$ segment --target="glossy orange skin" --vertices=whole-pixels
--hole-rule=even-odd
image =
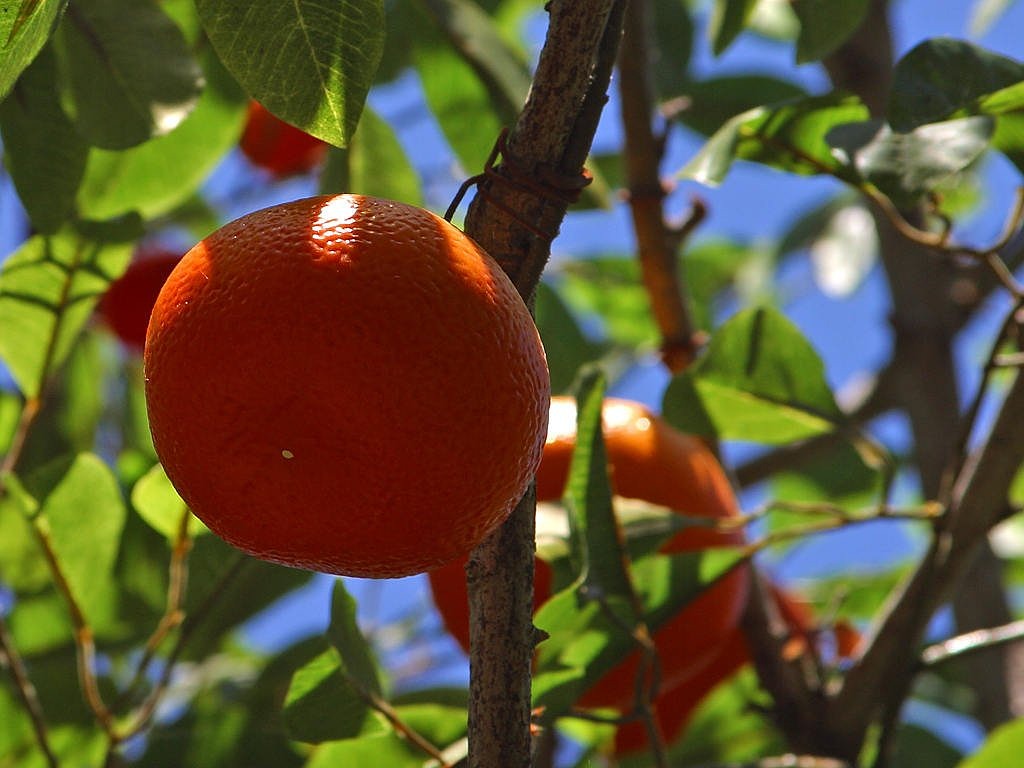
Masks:
[[[165,283],[152,314],[145,351],[146,396],[155,448],[172,483],[196,515],[221,537],[254,556],[292,566],[351,576],[396,577],[422,572],[464,555],[504,519],[524,492],[541,458],[548,414],[549,382],[543,348],[528,310],[499,266],[468,237],[444,220],[420,208],[364,196],[340,195],[305,199],[258,211],[224,226],[187,253]]]
[[[678,432],[638,403],[608,398],[604,405],[604,434],[613,488],[617,494],[636,498],[693,515],[713,518],[733,516],[739,512],[731,487],[715,457],[700,440]],[[667,688],[691,678],[710,662],[736,625],[747,591],[747,571],[738,568],[707,590],[653,636],[662,662],[662,684]],[[538,501],[554,501],[562,497],[575,440],[575,407],[571,398],[553,397],[551,425],[536,479]],[[449,631],[468,649],[468,617],[465,579],[462,570],[450,567],[429,573],[436,603]],[[630,708],[634,694],[638,657],[634,653],[600,680],[580,698],[579,705]],[[725,534],[693,527],[681,531],[660,550],[669,554],[742,542],[741,533]],[[535,594],[535,609],[550,596],[550,587],[545,588],[542,566],[538,566]]]
[[[329,147],[326,143],[279,119],[256,101],[249,101],[247,121],[239,145],[244,155],[255,165],[268,171],[274,176],[280,178],[308,172],[321,163]]]
[[[111,284],[104,295],[99,306],[100,315],[106,325],[128,349],[141,353],[145,342],[147,327],[154,304],[165,281],[182,257],[180,253],[160,250],[139,252],[123,275]]]

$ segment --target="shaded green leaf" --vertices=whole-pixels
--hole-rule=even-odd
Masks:
[[[702,240],[686,250],[681,259],[694,324],[697,329],[711,330],[716,324],[716,302],[722,291],[740,282],[744,273],[752,267],[764,262],[771,255],[759,248],[725,240]]]
[[[715,55],[721,55],[731,44],[739,34],[746,26],[757,4],[757,0],[715,0],[708,28],[708,33],[712,43],[712,48]]]
[[[161,9],[156,0],[76,0],[68,9],[56,36],[64,77],[69,85],[73,119],[78,130],[92,145],[109,149],[124,149],[170,132],[182,122],[195,105],[203,85],[202,74],[179,28]]]
[[[348,592],[341,579],[336,579],[332,594],[330,623],[327,630],[327,637],[340,656],[343,672],[356,686],[377,696],[381,696],[381,688],[376,665],[372,652],[356,621],[357,603]]]
[[[28,397],[35,397],[56,368],[65,360],[77,335],[88,319],[98,299],[109,283],[123,272],[131,256],[135,232],[112,233],[130,238],[106,242],[66,230],[54,236],[34,236],[4,262],[0,279],[0,357],[8,366],[21,391]]]
[[[715,76],[688,84],[685,94],[688,102],[685,108],[674,114],[675,119],[703,135],[710,135],[722,127],[729,119],[761,105],[778,103],[807,96],[806,92],[799,85],[768,75],[753,73],[749,74]]]
[[[974,163],[987,148],[995,130],[995,121],[989,116],[974,116],[959,119],[923,125],[904,133],[895,133],[882,119],[839,125],[829,131],[827,138],[845,164],[854,166],[862,177],[888,196],[899,209],[909,208],[924,195],[935,190],[947,179]]]
[[[41,234],[54,234],[71,215],[76,193],[84,172],[88,147],[61,107],[56,78],[56,63],[51,49],[46,47],[23,73],[9,98],[0,103],[0,132],[4,147],[4,159],[21,201],[35,229]]]
[[[187,517],[187,530],[192,537],[209,531],[200,520],[190,513],[185,503],[177,493],[160,464],[156,464],[135,483],[131,495],[131,503],[141,518],[157,532],[172,541],[177,538],[181,529],[183,518]]]
[[[656,46],[656,52],[651,66],[657,95],[662,99],[689,94],[687,87],[687,74],[693,46],[694,24],[686,0],[656,0],[652,4],[654,42]]]
[[[796,56],[797,63],[801,64],[819,60],[836,50],[853,34],[866,18],[870,0],[846,0],[837,3],[832,0],[793,0],[792,6],[800,22],[800,32],[797,39]]]
[[[326,4],[311,0],[255,5],[245,0],[196,0],[205,31],[224,64],[252,97],[281,119],[335,146],[345,146],[353,135],[382,54],[384,39],[383,0],[343,0]]]
[[[3,479],[6,492],[0,498],[0,582],[17,593],[26,593],[39,591],[50,583],[50,574],[29,519],[38,509],[37,501],[28,493],[14,475],[8,475]]]
[[[896,132],[907,132],[922,125],[977,112],[983,98],[1024,81],[1024,65],[1013,59],[992,53],[967,42],[946,38],[936,38],[921,43],[905,55],[895,66],[887,119]]]
[[[757,162],[783,170],[804,175],[831,174],[843,179],[849,178],[852,172],[835,158],[826,140],[827,133],[837,125],[868,119],[867,108],[855,97],[831,94],[823,97],[811,97],[753,109],[736,116],[719,129],[678,174],[712,186],[723,182],[734,160],[743,159]]]
[[[347,149],[332,148],[320,179],[320,193],[325,194],[349,192],[374,196],[416,204],[422,200],[419,177],[390,126],[369,108],[365,108],[358,127]]]
[[[78,197],[79,210],[84,217],[103,219],[136,211],[147,220],[165,214],[188,200],[238,140],[245,120],[247,98],[216,58],[210,53],[203,58],[208,83],[193,110],[173,131],[136,147],[122,151],[93,149],[89,154],[84,177]]]
[[[597,314],[604,323],[603,331],[615,342],[630,347],[656,344],[659,337],[657,329],[651,316],[649,298],[641,281],[639,267],[635,258],[620,256],[604,256],[566,263],[560,270],[559,290],[566,303],[581,314]]]
[[[390,728],[386,720],[372,709],[342,671],[342,662],[336,649],[330,649],[295,671],[284,703],[284,719],[291,736],[298,740],[311,743],[348,739],[386,733]]]
[[[6,98],[15,82],[44,46],[66,5],[65,0],[0,0],[0,95],[0,99]]]
[[[547,282],[541,282],[536,290],[534,311],[535,320],[545,347],[553,392],[564,392],[571,386],[581,366],[599,356],[601,348],[585,337],[571,313],[556,291]]]
[[[666,392],[663,405],[665,419],[684,432],[706,434],[708,418],[714,426],[714,437],[768,443],[784,443],[831,431],[842,421],[842,415],[825,380],[823,363],[799,330],[778,311],[761,308],[742,311],[728,321],[713,335],[705,355],[690,370],[674,378]]]
[[[953,768],[960,763],[963,753],[931,731],[911,723],[904,723],[899,729],[896,735],[893,761],[895,765],[926,765],[930,768]]]

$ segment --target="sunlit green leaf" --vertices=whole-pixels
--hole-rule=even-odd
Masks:
[[[819,60],[833,52],[853,34],[865,19],[871,0],[846,0],[838,3],[831,0],[794,0],[792,6],[800,22],[800,32],[797,40],[796,61],[800,64]]]
[[[837,125],[868,119],[867,109],[856,97],[829,95],[822,97],[811,97],[753,109],[736,116],[719,129],[678,174],[709,185],[717,185],[723,181],[735,159],[751,160],[783,170],[804,175],[829,174],[848,179],[851,171],[835,158],[825,138],[828,132]]]
[[[1016,762],[1024,749],[1024,718],[1019,718],[999,727],[990,733],[987,739],[976,752],[959,763],[957,768],[1003,768]]]
[[[974,163],[987,148],[995,130],[995,120],[987,116],[975,116],[923,125],[905,133],[895,133],[882,119],[839,125],[829,131],[827,138],[845,164],[854,166],[863,178],[881,190],[901,209],[907,209],[922,196],[937,189],[945,180]]]
[[[343,0],[326,4],[309,0],[254,5],[246,0],[197,0],[197,5],[205,31],[220,57],[246,91],[278,117],[331,144],[345,146],[354,133],[383,51],[384,21],[382,0]]]
[[[61,462],[59,479],[51,485],[48,477],[41,477],[42,487],[31,489],[41,504],[35,523],[49,540],[57,563],[76,601],[87,618],[106,610],[109,603],[109,588],[126,514],[123,498],[113,473],[99,457],[91,454],[81,454],[68,463]],[[51,474],[47,468],[28,480]]]
[[[22,486],[16,476],[10,475],[4,478],[5,494],[0,497],[0,581],[15,592],[36,592],[50,583],[50,574],[29,519],[38,509],[38,503]]]
[[[560,294],[570,306],[582,315],[597,314],[603,322],[605,333],[615,342],[631,347],[656,344],[659,336],[650,312],[650,301],[641,280],[639,267],[634,257],[605,256],[570,262],[561,267],[559,284]]]
[[[44,383],[67,356],[78,333],[88,319],[98,299],[110,281],[122,273],[130,258],[135,234],[129,229],[122,233],[112,233],[128,239],[104,242],[67,230],[53,236],[34,236],[5,261],[0,276],[0,355],[23,393],[31,397],[38,395]]]
[[[84,171],[88,147],[62,109],[57,88],[56,63],[50,47],[44,49],[23,73],[10,97],[0,104],[0,134],[3,140],[5,161],[21,202],[28,214],[34,228],[40,233],[53,234],[70,218],[76,193]]]
[[[223,157],[238,141],[245,118],[246,97],[213,55],[203,56],[207,84],[193,111],[170,133],[124,151],[92,150],[89,154],[85,174],[78,197],[79,210],[83,216],[100,219],[121,215],[134,211],[148,219],[167,213],[187,200],[206,179]]]
[[[799,330],[778,311],[762,308],[742,311],[728,321],[713,335],[705,355],[689,370],[674,379],[666,392],[663,405],[665,418],[676,427],[691,433],[706,434],[709,419],[714,430],[712,437],[767,443],[784,443],[832,431],[843,419],[825,379],[823,363]]]
[[[0,0],[0,95],[0,99],[4,99],[22,72],[33,60],[49,38],[52,29],[66,5],[65,0]]]
[[[302,667],[293,676],[284,705],[285,722],[293,739],[311,743],[348,739],[386,733],[390,728],[386,720],[372,709],[342,671],[342,664],[338,651],[331,648]]]
[[[57,39],[64,77],[69,85],[73,110],[72,115],[78,130],[91,144],[108,149],[124,149],[169,132],[179,125],[193,108],[202,88],[202,73],[187,45],[180,29],[161,9],[156,0],[78,0],[70,5],[58,30]]]
[[[193,536],[208,532],[206,526],[197,518],[189,512],[184,502],[174,489],[160,464],[156,464],[135,484],[131,496],[132,505],[146,523],[168,539],[173,540],[179,536],[183,518],[187,516],[187,529],[189,534]]]

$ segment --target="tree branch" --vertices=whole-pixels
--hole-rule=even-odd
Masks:
[[[482,179],[466,220],[466,232],[496,259],[529,303],[550,253],[550,242],[557,233],[572,197],[585,183],[581,173],[601,114],[621,37],[625,0],[552,0],[548,3],[549,29],[526,104],[503,149],[503,161]],[[469,730],[469,765],[473,768],[527,768],[530,764],[530,677],[534,637],[531,615],[533,586],[535,497],[531,489],[519,503],[507,522],[474,551],[467,567],[471,624]],[[537,237],[538,230],[550,237]]]

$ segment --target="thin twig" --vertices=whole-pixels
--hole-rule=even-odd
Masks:
[[[929,646],[922,651],[920,660],[923,667],[931,668],[960,657],[1024,639],[1024,620],[1017,620],[997,627],[981,629],[959,635]]]
[[[50,744],[45,717],[35,688],[31,681],[23,660],[17,651],[7,626],[4,616],[0,613],[0,665],[8,669],[16,693],[29,717],[38,746],[44,757],[49,768],[58,768],[59,764]]]

